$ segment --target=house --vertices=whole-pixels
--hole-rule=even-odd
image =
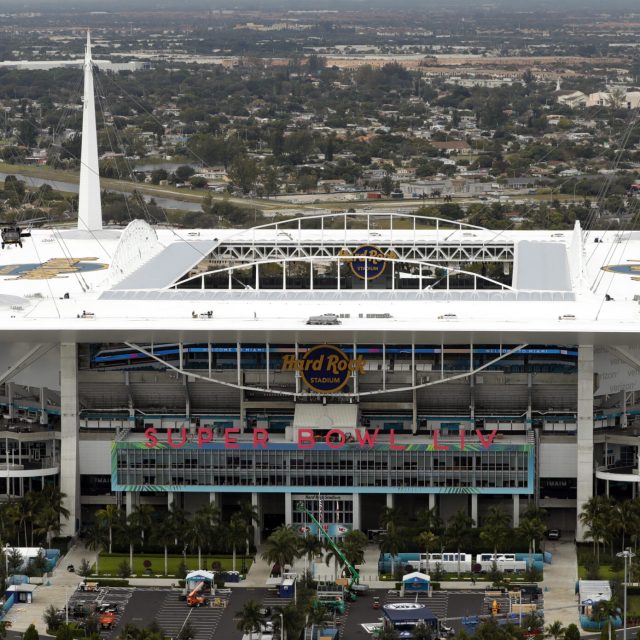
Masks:
[[[454,153],[465,155],[471,154],[474,151],[466,141],[452,140],[443,142],[433,141],[432,144],[437,150],[443,151],[448,155]]]

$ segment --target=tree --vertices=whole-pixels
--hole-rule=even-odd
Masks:
[[[198,551],[198,568],[202,569],[202,548],[209,544],[211,537],[211,533],[212,529],[208,520],[202,513],[196,513],[195,517],[191,520],[186,531],[186,542]]]
[[[251,543],[254,533],[255,525],[259,525],[260,521],[260,516],[256,507],[250,502],[250,501],[246,500],[240,503],[240,507],[238,513],[241,520],[244,524],[246,540],[246,555],[249,556]]]
[[[498,547],[503,544],[510,530],[511,517],[502,507],[494,506],[489,509],[488,514],[480,535],[482,540],[492,545],[494,555],[497,554]]]
[[[585,532],[585,536],[593,541],[594,551],[596,555],[596,560],[599,564],[599,553],[600,543],[605,539],[610,501],[604,496],[592,496],[584,505],[579,517],[581,524],[586,528]]]
[[[182,627],[179,632],[176,638],[178,640],[192,640],[195,636],[195,632],[191,623],[187,620]]]
[[[119,577],[123,578],[127,578],[131,576],[132,572],[132,567],[131,563],[124,559],[118,564],[117,571]]]
[[[284,625],[284,629],[283,638],[299,638],[304,630],[305,624],[305,616],[302,608],[297,606],[293,602],[283,606],[274,608],[272,619],[274,626],[279,628],[280,624],[280,618],[281,614]]]
[[[108,541],[108,534],[106,526],[103,521],[97,520],[87,531],[85,543],[88,549],[96,552],[96,575],[99,575],[99,557],[101,552]]]
[[[530,556],[535,552],[535,541],[541,539],[544,534],[545,528],[545,524],[541,521],[535,518],[527,518],[522,521],[518,529],[520,534],[527,539],[529,547],[528,551]],[[529,565],[532,564],[530,559]]]
[[[140,533],[140,537],[143,547],[145,542],[145,535],[152,527],[154,510],[152,506],[147,504],[139,504],[130,515],[130,522],[138,528]]]
[[[381,630],[376,637],[376,640],[399,640],[400,636],[396,630],[392,627],[384,626]]]
[[[474,523],[473,519],[467,515],[466,511],[460,510],[451,518],[446,529],[445,537],[448,543],[454,547],[458,555],[457,574],[459,578],[460,575],[460,557],[461,549],[467,541],[470,529],[473,527]]]
[[[85,577],[89,576],[91,571],[91,566],[89,562],[84,558],[83,557],[77,570],[77,573],[82,576]]]
[[[241,189],[243,193],[247,194],[252,190],[259,173],[258,166],[255,160],[244,154],[240,154],[234,158],[229,168],[228,175],[234,185]]]
[[[389,553],[391,557],[391,573],[395,576],[395,559],[401,548],[404,538],[401,532],[392,521],[387,526],[385,535],[381,537],[379,545],[381,553]]]
[[[413,640],[431,640],[433,636],[432,627],[425,624],[420,624],[415,627],[412,637]]]
[[[368,544],[367,536],[361,530],[351,530],[344,535],[340,541],[339,545],[348,562],[352,565],[359,565],[364,563],[365,551]]]
[[[23,636],[23,640],[39,640],[39,635],[36,628],[34,624],[30,624]]]
[[[417,540],[421,548],[425,549],[426,561],[426,571],[429,575],[430,567],[429,558],[430,550],[436,547],[436,546],[439,541],[439,537],[435,535],[432,531],[422,531],[418,536]]]
[[[132,513],[129,517],[128,521],[121,528],[121,532],[124,539],[128,542],[129,548],[129,566],[133,568],[133,553],[135,545],[142,541],[142,532]]]
[[[580,640],[581,635],[579,630],[577,626],[573,622],[565,629],[564,636],[564,640]]]
[[[109,553],[112,554],[113,535],[113,531],[122,521],[122,513],[118,506],[114,504],[110,504],[103,509],[101,509],[96,512],[96,516],[99,520],[103,520],[106,524],[108,529]]]
[[[287,565],[291,565],[296,557],[298,556],[299,542],[298,536],[294,530],[283,525],[274,530],[265,543],[262,558],[270,564],[279,564],[282,569]]]
[[[237,547],[245,542],[245,523],[240,514],[236,511],[231,517],[229,524],[225,530],[225,536],[227,544],[232,550],[232,570],[236,571],[236,555]]]
[[[12,575],[14,574],[22,568],[24,564],[24,559],[21,553],[17,548],[14,548],[9,552],[7,561],[8,565],[9,574]]]
[[[404,519],[404,515],[401,509],[397,507],[384,507],[380,514],[379,521],[381,527],[388,529],[389,525],[395,526],[396,528],[400,526]]]
[[[314,557],[322,552],[323,546],[319,539],[315,535],[307,534],[299,539],[298,555],[305,557],[305,573],[308,566]]]
[[[560,621],[557,620],[547,626],[545,632],[545,637],[549,638],[553,638],[553,640],[560,640],[565,634],[565,629]]]
[[[46,628],[47,633],[54,633],[57,629],[61,622],[61,618],[55,606],[51,604],[52,605],[48,605],[44,612],[43,617],[43,621],[45,622]]]
[[[253,600],[249,600],[234,617],[236,621],[238,630],[242,631],[244,633],[249,633],[250,639],[253,639],[253,633],[261,631],[264,620],[264,617],[261,612],[261,605]]]

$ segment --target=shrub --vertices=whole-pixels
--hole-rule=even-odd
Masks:
[[[91,572],[91,566],[87,560],[83,558],[81,561],[77,571],[79,575],[80,575],[84,577],[89,576]]]
[[[566,629],[564,635],[564,640],[580,640],[580,632],[577,626],[572,623]]]
[[[150,560],[144,560],[143,565],[145,569],[147,569],[151,568],[152,564]]]
[[[128,580],[120,579],[105,579],[101,578],[101,579],[96,580],[100,586],[111,587],[127,587],[129,584]]]
[[[180,579],[185,579],[188,572],[188,569],[186,564],[183,559],[180,563],[176,571],[176,577]]]
[[[127,560],[123,560],[118,566],[117,571],[117,575],[122,578],[126,578],[130,577],[132,572],[130,564]]]

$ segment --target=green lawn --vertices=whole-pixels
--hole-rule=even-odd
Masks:
[[[132,572],[135,576],[147,576],[144,564],[146,560],[151,562],[151,571],[153,576],[162,576],[164,572],[164,554],[134,554]],[[215,556],[202,554],[202,566],[198,567],[198,555],[187,555],[186,560],[188,570],[205,569],[212,570],[212,562],[219,562],[223,570],[232,570],[232,556]],[[99,575],[105,577],[117,577],[118,567],[123,560],[129,561],[129,554],[115,554],[101,553],[99,559]],[[183,558],[183,555],[168,555],[168,577],[174,577]],[[242,557],[239,553],[236,558],[236,571],[242,571]],[[252,563],[252,557],[245,557],[245,569],[248,570]],[[95,573],[95,564],[92,569]]]
[[[598,579],[605,580],[610,580],[615,579],[622,580],[624,576],[623,575],[624,573],[622,569],[618,571],[612,570],[611,565],[607,564],[600,564],[598,572]],[[587,568],[583,565],[579,565],[579,579],[588,579],[588,573]]]

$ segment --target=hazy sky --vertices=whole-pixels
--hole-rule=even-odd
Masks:
[[[20,10],[55,9],[68,10],[72,8],[79,12],[94,10],[116,11],[120,9],[130,10],[151,9],[169,9],[194,11],[200,9],[226,8],[253,9],[285,9],[289,8],[332,9],[365,9],[369,7],[390,7],[388,0],[332,0],[321,2],[314,0],[191,0],[185,5],[183,0],[111,0],[32,0],[0,0],[0,12]],[[446,8],[460,8],[465,7],[477,9],[483,6],[495,6],[504,10],[531,10],[536,7],[554,10],[596,9],[601,11],[624,10],[637,11],[640,15],[640,3],[636,0],[609,0],[605,3],[599,0],[394,0],[393,7],[404,6],[412,9],[433,7]]]

